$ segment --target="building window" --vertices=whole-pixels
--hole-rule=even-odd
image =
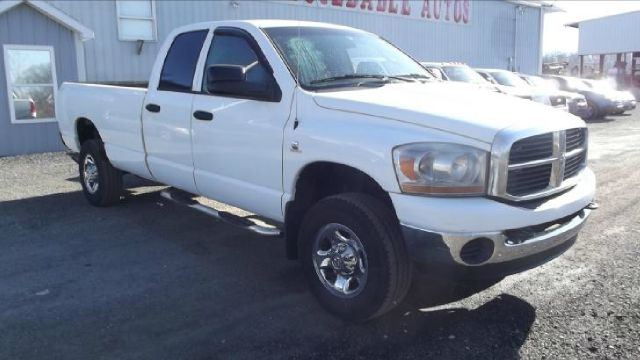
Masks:
[[[57,94],[57,87],[53,47],[43,46],[4,45],[4,60],[10,111],[12,123],[21,124],[56,121],[55,101]]]
[[[136,41],[140,40],[153,41],[157,40],[157,31],[155,11],[155,1],[151,0],[117,0],[116,4],[119,40],[126,41]]]

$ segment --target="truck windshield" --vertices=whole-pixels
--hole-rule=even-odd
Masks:
[[[386,41],[372,34],[355,30],[343,29],[335,29],[303,26],[301,27],[282,27],[268,28],[264,30],[282,54],[287,64],[303,88],[312,90],[339,87],[352,87],[370,83],[384,83],[394,81],[413,81],[434,78],[418,63]]]
[[[445,66],[443,68],[448,78],[455,81],[478,84],[483,84],[488,83],[483,77],[473,70],[465,66]]]

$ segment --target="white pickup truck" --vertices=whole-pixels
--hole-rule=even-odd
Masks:
[[[469,273],[512,274],[548,261],[571,247],[594,205],[595,176],[587,166],[587,128],[580,118],[533,102],[437,81],[415,60],[376,35],[348,27],[295,21],[256,20],[199,23],[174,30],[160,50],[147,89],[71,83],[61,85],[59,127],[66,146],[79,154],[79,172],[84,193],[91,204],[101,206],[116,204],[122,196],[122,174],[129,173],[178,188],[165,196],[214,215],[219,214],[194,200],[198,197],[214,199],[257,214],[278,228],[252,224],[247,228],[267,234],[284,233],[287,256],[300,259],[312,292],[329,311],[349,320],[361,321],[379,316],[401,302],[410,285],[413,261],[424,262],[444,268],[466,269]]]

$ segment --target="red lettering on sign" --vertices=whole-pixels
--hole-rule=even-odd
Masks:
[[[389,13],[392,13],[397,14],[398,10],[397,4],[395,4],[394,0],[389,0]]]
[[[378,4],[376,10],[379,12],[385,12],[386,10],[386,4],[387,0],[378,0]]]
[[[440,19],[441,8],[441,4],[443,0],[436,0],[434,1],[433,12],[433,17],[436,19]]]
[[[463,7],[463,16],[462,18],[464,23],[467,24],[469,21],[469,15],[470,15],[469,11],[469,7],[470,5],[469,0],[464,0]]]
[[[421,13],[421,17],[430,19],[431,18],[430,7],[430,0],[424,0],[423,3],[423,5]]]
[[[457,23],[461,22],[463,10],[462,9],[462,5],[463,5],[461,0],[455,0],[454,5],[454,21]]]
[[[346,4],[344,5],[348,8],[355,8],[357,4],[357,0],[347,0]]]
[[[326,5],[328,2],[328,0],[320,0],[320,3],[324,5]]]
[[[307,0],[305,1],[309,4],[311,4],[315,1],[313,0]]]
[[[363,10],[373,10],[373,6],[372,1],[374,0],[362,0],[360,7]]]
[[[410,5],[409,0],[403,0],[401,14],[403,15],[407,15],[407,16],[411,14],[411,9]]]
[[[343,0],[332,0],[332,4],[333,6],[342,7],[343,4]]]

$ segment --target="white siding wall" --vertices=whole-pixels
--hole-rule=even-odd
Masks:
[[[376,33],[388,39],[418,59],[428,61],[461,61],[473,66],[484,67],[509,68],[509,58],[515,56],[514,42],[517,42],[517,63],[519,72],[537,73],[540,53],[539,9],[523,6],[523,12],[518,19],[518,39],[514,38],[516,5],[503,1],[473,1],[471,5],[471,19],[469,25],[462,25],[385,15],[356,13],[339,9],[325,9],[267,1],[236,1],[240,6],[234,7],[231,1],[157,1],[158,43],[145,43],[142,53],[137,55],[137,43],[119,41],[117,35],[115,2],[111,1],[56,1],[50,2],[94,30],[96,39],[86,42],[87,81],[147,81],[157,51],[168,33],[176,27],[194,22],[230,19],[248,19],[271,18],[307,20],[330,22],[356,27]],[[422,1],[412,3],[415,12],[422,7]]]
[[[595,54],[607,54],[640,51],[640,11],[585,21],[579,24],[579,46],[578,53],[582,55]]]

